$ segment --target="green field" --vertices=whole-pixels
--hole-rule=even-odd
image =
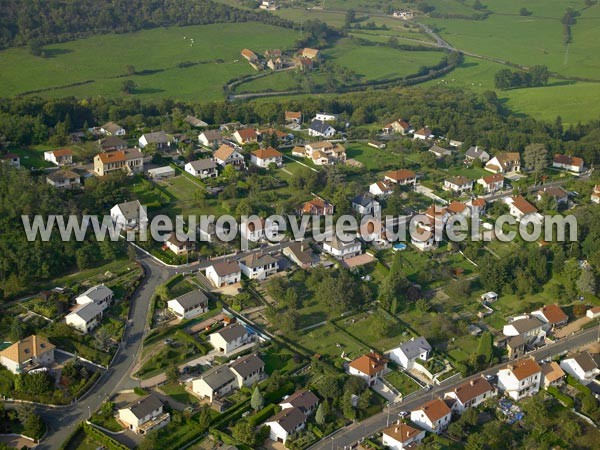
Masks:
[[[125,37],[121,35],[102,35],[70,42],[50,45],[45,48],[49,55],[46,59],[33,56],[24,48],[13,48],[0,52],[0,63],[4,69],[0,72],[0,96],[9,96],[34,90],[51,89],[40,93],[45,96],[57,97],[70,95],[81,96],[102,95],[110,97],[119,96],[122,83],[126,79],[133,79],[138,86],[134,96],[144,99],[163,97],[203,101],[223,99],[222,87],[227,80],[243,75],[256,73],[240,55],[240,51],[247,46],[259,54],[274,46],[284,49],[290,48],[298,37],[298,33],[291,30],[255,23],[240,23],[154,29],[129,34]],[[127,65],[133,65],[138,74],[130,77],[124,77]],[[198,64],[185,68],[179,68],[178,63],[189,62]],[[87,81],[90,83],[71,87],[60,87]],[[195,44],[189,43],[192,37]]]

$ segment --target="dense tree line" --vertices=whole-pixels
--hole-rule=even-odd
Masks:
[[[180,0],[39,0],[0,0],[0,48],[29,45],[33,54],[43,55],[43,44],[62,42],[94,34],[115,33],[123,33],[162,26],[180,26],[230,22],[258,21],[269,24],[291,28],[292,22],[262,11],[244,10],[209,0],[192,1]]]
[[[550,74],[548,68],[542,65],[537,65],[526,71],[512,71],[509,69],[502,69],[495,74],[495,87],[498,89],[505,89],[529,87],[538,87],[547,85]]]

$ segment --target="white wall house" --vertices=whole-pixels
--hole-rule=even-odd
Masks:
[[[351,375],[357,376],[364,379],[367,383],[370,386],[374,384],[376,380],[384,375],[387,369],[387,359],[380,355],[372,352],[373,353],[366,354],[350,362],[348,366],[348,373]]]
[[[31,369],[37,368],[41,366],[48,366],[54,363],[54,354],[55,346],[49,342],[46,338],[35,335],[31,335],[14,343],[0,352],[0,363],[14,374],[24,373]]]
[[[243,274],[250,279],[264,280],[269,276],[277,272],[279,267],[279,264],[277,259],[268,254],[252,253],[252,254],[239,260],[239,265]]]
[[[141,399],[136,400],[118,410],[118,420],[130,430],[137,434],[146,434],[153,430],[159,429],[167,425],[170,421],[170,414],[163,411],[163,403],[155,395],[151,394]]]
[[[504,186],[504,176],[501,174],[494,174],[487,176],[485,176],[477,180],[478,184],[482,185],[486,193],[493,193],[497,191],[502,190]]]
[[[408,424],[398,421],[397,423],[383,430],[382,435],[382,442],[385,447],[391,450],[402,450],[412,448],[417,444],[421,442],[425,436],[426,432],[423,430],[413,427]],[[411,444],[415,444],[412,447]]]
[[[560,363],[560,366],[562,370],[576,378],[583,383],[587,384],[596,378],[600,374],[600,370],[594,358],[587,352],[582,352],[572,357],[563,359]]]
[[[236,380],[238,387],[245,386],[250,387],[261,380],[265,375],[265,364],[256,354],[251,354],[239,358],[233,361],[228,366],[236,378]]]
[[[452,399],[453,403],[451,408],[455,413],[461,414],[468,408],[477,406],[496,395],[496,391],[490,383],[484,377],[479,377],[467,381],[458,386],[451,391],[444,394],[444,399]]]
[[[229,261],[224,261],[222,262],[216,263],[206,269],[206,276],[216,288],[241,282],[241,270],[237,262]]]
[[[417,360],[427,361],[432,348],[431,346],[423,336],[417,338],[413,338],[410,340],[391,350],[388,355],[390,359],[398,364],[405,369],[412,369],[412,368]]]
[[[83,333],[87,334],[95,328],[101,323],[103,313],[101,307],[94,303],[85,303],[87,304],[80,305],[70,313],[66,315],[65,320],[67,324]]]
[[[314,137],[318,137],[329,138],[333,137],[336,133],[336,129],[324,121],[314,119],[311,123],[308,129],[309,136]]]
[[[302,389],[304,390],[297,391],[293,394],[286,397],[278,405],[283,409],[293,408],[297,408],[301,410],[306,416],[309,416],[315,412],[319,404],[319,399],[314,393],[306,389]]]
[[[211,159],[201,159],[189,162],[184,166],[184,170],[188,173],[195,177],[202,179],[209,178],[217,178],[216,162]]]
[[[44,160],[50,162],[58,166],[69,165],[73,163],[72,156],[72,150],[68,149],[59,149],[61,150],[48,151],[44,152]]]
[[[250,342],[251,340],[251,336],[246,327],[241,324],[236,322],[221,329],[209,335],[209,341],[216,350],[226,355],[229,354],[238,348]]]
[[[270,164],[274,164],[278,167],[283,166],[283,154],[271,147],[266,147],[268,148],[255,150],[251,154],[251,163],[259,167],[264,168],[268,168]]]
[[[239,387],[236,377],[227,365],[221,365],[212,368],[206,371],[198,378],[192,379],[192,391],[201,398],[207,398],[211,403],[217,398],[223,398]]]
[[[305,428],[306,424],[307,418],[303,412],[297,408],[289,408],[281,411],[277,414],[269,419],[265,424],[270,430],[269,438],[276,442],[285,443],[289,437]]]
[[[417,409],[412,411],[411,412],[410,418],[412,422],[430,432],[439,434],[448,427],[451,420],[452,411],[446,404],[444,401],[438,398],[427,402]]]
[[[454,192],[461,193],[471,191],[473,186],[473,181],[463,176],[455,176],[444,180],[444,184],[443,189],[448,190]]]
[[[361,244],[357,239],[353,238],[346,240],[341,240],[335,234],[330,241],[324,241],[322,245],[324,251],[338,259],[346,259],[357,255],[362,253],[362,248]]]
[[[533,359],[526,359],[513,364],[509,364],[506,368],[498,371],[498,388],[513,399],[517,400],[534,395],[539,391],[542,377],[542,370],[538,363]]]
[[[77,296],[75,300],[78,305],[83,305],[89,303],[94,303],[98,305],[103,311],[109,307],[114,297],[114,292],[109,288],[104,285],[97,285],[90,288],[78,296]]]
[[[174,299],[168,301],[167,304],[168,309],[180,319],[191,319],[207,312],[208,310],[208,298],[201,290],[194,290]]]
[[[145,206],[142,206],[138,199],[133,201],[127,202],[116,205],[109,211],[113,222],[121,227],[122,230],[134,230],[138,231],[142,229],[147,228],[148,220],[147,212]]]
[[[584,160],[581,158],[567,155],[555,154],[553,160],[553,167],[577,173],[582,173],[584,166]]]

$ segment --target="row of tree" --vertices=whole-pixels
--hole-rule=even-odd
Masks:
[[[497,72],[494,79],[496,88],[504,90],[508,89],[528,87],[538,87],[547,85],[549,79],[550,73],[546,65],[536,65],[525,71],[521,70],[513,71],[509,69],[503,69]]]

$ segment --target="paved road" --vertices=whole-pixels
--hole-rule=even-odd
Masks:
[[[393,405],[389,410],[389,415],[387,408],[382,412],[363,421],[352,424],[342,429],[333,435],[324,439],[309,448],[313,450],[343,449],[348,448],[359,441],[378,432],[396,419],[399,412],[403,410],[409,411],[419,406],[424,402],[451,390],[466,380],[462,379],[458,381],[454,380],[445,382],[428,392],[422,392],[403,402]],[[598,340],[598,329],[594,327],[544,347],[529,354],[539,360],[558,355],[566,351],[572,350]],[[501,364],[486,370],[482,374],[494,374],[507,364]],[[481,376],[478,374],[468,378],[469,379]]]
[[[37,409],[48,425],[49,431],[46,437],[38,448],[44,450],[56,449],[63,443],[78,423],[88,418],[90,412],[96,411],[105,400],[118,391],[136,386],[137,382],[129,378],[129,372],[140,350],[146,325],[146,319],[149,309],[150,300],[156,288],[174,275],[175,270],[163,267],[147,256],[140,256],[139,262],[144,268],[146,277],[131,300],[130,315],[131,324],[126,327],[122,343],[113,364],[102,376],[97,384],[75,405],[57,410],[45,407]]]

